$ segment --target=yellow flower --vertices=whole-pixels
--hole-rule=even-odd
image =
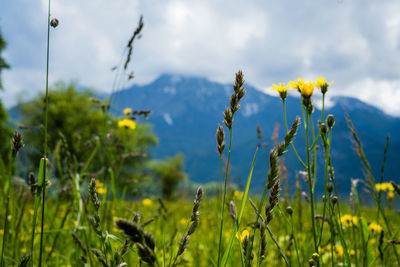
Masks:
[[[28,211],[30,215],[34,215],[34,210],[33,209],[29,209]]]
[[[2,229],[0,229],[0,235],[3,235],[4,234],[4,230]]]
[[[376,191],[381,192],[379,191],[383,191],[382,186],[382,184],[378,184],[380,183],[376,184],[375,183],[375,187]]]
[[[240,236],[240,239],[242,243],[244,239],[246,236],[249,236],[249,231],[245,229],[246,230],[243,230]],[[236,238],[239,239],[239,233],[236,233]]]
[[[289,86],[288,86],[283,83],[279,83],[278,85],[274,84],[269,88],[274,91],[279,92],[281,100],[285,100],[287,96],[287,91],[288,89],[292,89],[294,88],[289,88]]]
[[[151,200],[152,199],[146,198],[142,200],[142,205],[147,206],[149,206],[153,204],[153,201]]]
[[[390,202],[391,201],[393,200],[395,195],[394,192],[390,191],[387,193],[387,198]]]
[[[25,248],[21,248],[20,250],[24,255],[27,251],[27,249]]]
[[[330,86],[335,81],[333,81],[329,83],[327,83],[323,77],[319,77],[316,82],[316,87],[320,89],[323,94],[327,92],[328,86]]]
[[[343,227],[350,227],[354,225],[357,225],[358,223],[358,218],[354,216],[348,215],[350,214],[346,214],[341,217],[341,222]]]
[[[133,121],[128,119],[124,119],[119,121],[118,122],[118,127],[122,127],[131,129],[133,129],[131,130],[136,129],[136,122]]]
[[[237,200],[241,200],[243,196],[243,192],[235,191],[234,192],[234,196]]]
[[[376,233],[380,233],[382,231],[382,227],[379,225],[373,222],[369,224],[368,227],[369,230]]]
[[[125,115],[129,115],[131,112],[132,111],[131,108],[125,108],[123,111],[123,112]]]
[[[377,183],[379,184],[375,184],[375,187],[376,191],[380,192],[381,191],[394,191],[394,188],[392,184],[390,183]]]
[[[300,86],[301,87],[305,84],[304,79],[298,78],[297,81],[291,81],[288,83],[288,87],[291,89],[296,89],[300,90]]]
[[[387,185],[387,190],[392,191],[394,191],[394,188],[392,184],[390,183],[386,183]]]
[[[356,253],[354,249],[351,249],[350,252],[350,256],[354,256]]]
[[[288,90],[288,86],[287,86],[283,83],[279,83],[278,85],[274,84],[273,84],[271,88],[270,86],[270,89],[280,93],[286,92]]]
[[[106,193],[106,188],[105,190],[102,186],[101,188],[97,188],[96,190],[99,195],[102,195]]]
[[[338,257],[343,257],[344,251],[342,246],[340,245],[336,245],[335,248],[335,253],[336,253]]]
[[[306,97],[310,97],[313,93],[315,85],[313,82],[309,81],[309,82],[301,84],[299,87],[300,92],[302,96]]]

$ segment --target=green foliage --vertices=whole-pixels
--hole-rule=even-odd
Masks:
[[[84,169],[87,176],[95,176],[99,178],[108,179],[109,169],[113,169],[117,176],[117,185],[121,186],[130,179],[140,179],[143,163],[147,158],[147,151],[149,147],[157,144],[157,140],[153,133],[150,125],[143,123],[137,123],[136,129],[130,129],[118,127],[118,118],[106,112],[106,104],[92,97],[92,93],[88,91],[78,91],[73,84],[58,83],[50,90],[48,130],[48,151],[50,151],[50,160],[57,169],[57,174],[62,184],[72,180],[71,173],[80,172]],[[43,94],[29,102],[22,104],[20,111],[22,122],[29,128],[25,132],[25,138],[28,149],[28,156],[32,164],[36,166],[43,147],[43,111],[45,103]],[[94,156],[87,169],[83,167],[95,149],[100,150]]]
[[[7,165],[8,161],[8,155],[10,147],[10,143],[9,142],[12,135],[12,129],[6,125],[6,123],[8,119],[8,115],[6,111],[3,106],[2,102],[0,100],[0,155],[1,159],[0,166],[3,170],[4,169],[3,167]],[[0,76],[2,71],[4,69],[10,68],[9,67],[9,66],[1,56],[2,51],[6,48],[6,43],[2,36],[1,32],[0,31]],[[1,76],[0,77],[0,90],[3,89],[2,83]]]
[[[159,180],[163,196],[168,199],[172,198],[176,190],[179,183],[188,176],[183,172],[184,162],[184,158],[182,154],[179,154],[173,157],[166,157],[165,160],[161,160],[153,161],[150,165],[150,167],[156,176]]]

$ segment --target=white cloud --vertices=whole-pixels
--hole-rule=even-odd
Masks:
[[[346,95],[356,97],[382,109],[389,114],[400,116],[400,27],[400,1],[317,1],[312,0],[294,1],[237,1],[209,0],[205,1],[183,0],[160,1],[154,0],[141,1],[105,0],[91,1],[60,0],[52,2],[52,14],[60,20],[60,26],[51,32],[50,82],[77,80],[79,84],[107,92],[111,91],[114,74],[109,70],[119,61],[125,45],[136,25],[140,14],[144,15],[143,37],[135,43],[132,69],[136,73],[135,83],[147,83],[166,71],[207,77],[224,83],[232,82],[235,71],[240,68],[244,70],[246,80],[259,88],[266,88],[273,83],[282,82],[302,76],[310,80],[322,75],[331,80],[336,81],[330,90],[330,95]],[[25,90],[30,92],[42,90],[44,83],[47,1],[14,0],[0,2],[0,9],[7,11],[0,15],[1,30],[9,44],[5,57],[13,68],[3,74],[7,103],[19,93]]]

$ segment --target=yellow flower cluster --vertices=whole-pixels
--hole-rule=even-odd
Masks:
[[[376,191],[380,192],[381,191],[394,191],[394,188],[392,184],[390,183],[379,183],[375,184],[375,187]]]
[[[315,86],[316,87],[320,89],[322,93],[326,93],[328,86],[332,85],[333,81],[329,83],[327,83],[323,77],[319,77],[316,82],[311,81],[305,82],[304,79],[298,78],[297,81],[291,81],[286,85],[283,83],[279,83],[278,85],[274,84],[272,86],[270,89],[276,91],[280,93],[282,99],[286,98],[286,94],[287,90],[292,89],[298,89],[302,96],[305,97],[309,97],[313,94]]]
[[[106,189],[104,187],[104,183],[100,182],[102,181],[96,180],[96,192],[100,195],[102,195],[106,193]]]
[[[132,129],[132,130],[136,129],[136,122],[133,121],[129,119],[124,119],[119,121],[118,122],[118,127],[123,127],[128,129]]]
[[[353,216],[348,214],[346,214],[341,217],[341,222],[343,227],[348,227],[357,226],[358,224],[358,217]]]
[[[387,198],[390,202],[391,201],[393,200],[395,196],[394,192],[394,188],[392,184],[387,182],[385,183],[379,183],[375,184],[375,187],[376,191],[381,192],[389,191],[387,193]]]
[[[125,108],[123,111],[124,114],[126,115],[130,115],[131,111],[132,112],[131,108]]]
[[[379,225],[373,222],[369,224],[368,227],[369,230],[375,233],[380,233],[382,231],[382,227]]]

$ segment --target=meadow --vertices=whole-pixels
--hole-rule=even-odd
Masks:
[[[335,114],[325,114],[325,96],[335,85],[321,77],[314,81],[307,81],[301,78],[285,83],[274,84],[270,87],[282,99],[282,123],[285,129],[285,137],[273,136],[274,144],[269,151],[269,168],[265,170],[265,186],[256,194],[251,193],[254,164],[262,145],[257,145],[243,190],[239,191],[232,182],[232,175],[229,171],[231,153],[241,153],[231,149],[235,134],[235,114],[241,111],[240,100],[246,96],[244,73],[240,70],[235,74],[231,94],[216,131],[216,149],[219,155],[220,177],[215,186],[201,185],[196,190],[178,191],[180,182],[186,178],[182,168],[182,160],[179,156],[158,161],[149,161],[148,148],[156,143],[150,126],[141,119],[151,115],[151,110],[138,110],[128,107],[119,115],[111,114],[112,99],[99,100],[88,93],[79,93],[70,86],[60,85],[51,91],[48,81],[50,31],[58,26],[59,20],[51,18],[49,5],[47,37],[47,72],[45,93],[22,108],[26,125],[17,128],[8,143],[8,153],[0,165],[1,204],[0,223],[1,266],[234,266],[400,266],[400,256],[398,251],[400,226],[394,203],[400,192],[400,185],[386,180],[384,175],[389,139],[382,151],[383,160],[380,177],[375,177],[351,118],[347,115],[348,129],[354,140],[354,149],[364,170],[364,178],[347,181],[352,184],[350,197],[339,194],[336,185],[335,171],[330,152],[332,141],[335,137]],[[134,42],[140,34],[144,25],[141,17],[138,26],[129,41],[116,72],[115,90],[122,86],[121,79],[132,79],[135,75],[125,73],[131,61]],[[286,153],[294,153],[303,169],[296,177],[295,193],[291,196],[284,191],[287,178],[283,159]],[[299,115],[288,123],[286,116],[286,100],[289,89],[299,93]],[[314,117],[314,105],[317,89],[322,94],[322,117]],[[296,147],[296,133],[305,131],[306,147]],[[372,204],[363,204],[358,195],[367,192]],[[324,162],[324,176],[317,176],[317,162]],[[28,169],[28,177],[21,179],[15,177]],[[323,188],[323,197],[317,197],[316,187]],[[304,159],[298,154],[299,150],[306,151]],[[318,150],[323,151],[323,157],[319,156]]]

